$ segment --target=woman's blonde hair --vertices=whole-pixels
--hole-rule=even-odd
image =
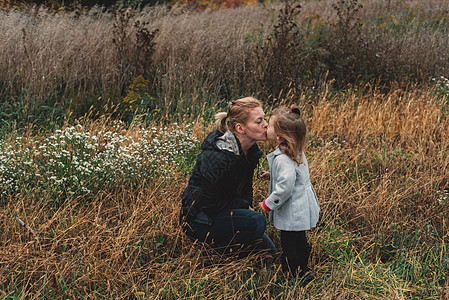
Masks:
[[[216,129],[224,134],[228,130],[235,133],[235,127],[237,123],[246,124],[250,114],[251,110],[258,107],[263,107],[260,101],[252,97],[247,97],[232,101],[228,106],[228,112],[220,112],[215,115],[216,123]]]
[[[275,134],[284,139],[279,145],[280,150],[299,165],[302,163],[302,153],[305,147],[307,130],[305,122],[301,116],[299,108],[293,107],[290,111],[285,108],[277,108],[271,113],[271,117],[275,116],[276,120],[274,127]]]

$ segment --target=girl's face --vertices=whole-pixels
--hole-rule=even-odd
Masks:
[[[261,107],[256,108],[252,109],[249,116],[246,124],[242,125],[244,129],[246,136],[252,140],[259,141],[266,140],[267,124],[265,117],[265,113]]]
[[[269,122],[267,132],[267,139],[270,140],[278,140],[274,128],[275,124],[277,120],[277,117],[275,116],[271,116]]]

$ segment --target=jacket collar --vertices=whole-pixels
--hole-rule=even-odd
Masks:
[[[236,155],[241,157],[245,157],[249,163],[253,165],[257,165],[263,153],[255,142],[248,151],[247,155],[245,156],[242,149],[239,139],[230,131],[228,131],[223,134],[216,137],[215,140],[215,144],[218,149],[228,151]]]
[[[225,150],[235,154],[235,155],[239,156],[241,152],[241,147],[239,142],[235,135],[230,131],[226,131],[223,135],[216,138],[215,143],[217,147],[221,150]]]
[[[221,151],[224,150],[231,154],[241,157],[245,157],[248,162],[253,165],[256,165],[263,154],[256,143],[248,150],[248,154],[246,156],[242,155],[243,151],[240,143],[238,139],[232,132],[228,131],[224,134],[218,131],[219,130],[214,130],[209,134],[203,142],[201,149],[204,150],[210,149],[209,150]]]
[[[271,163],[273,162],[274,158],[282,154],[282,153],[278,146],[277,146],[275,150],[267,155],[267,160],[270,167],[271,167]]]
[[[282,152],[279,148],[278,145],[275,150],[267,155],[267,157],[273,158],[277,156],[282,154]]]

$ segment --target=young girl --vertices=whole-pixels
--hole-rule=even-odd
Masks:
[[[267,159],[271,172],[264,172],[260,178],[270,179],[269,195],[264,201],[259,203],[261,209],[269,213],[269,220],[273,221],[275,228],[281,230],[282,262],[282,267],[285,272],[289,272],[294,276],[303,276],[309,271],[308,260],[311,249],[304,232],[316,226],[319,215],[319,204],[314,190],[310,181],[307,161],[303,151],[306,138],[306,125],[300,114],[299,109],[293,108],[290,112],[283,108],[278,108],[273,111],[270,118],[267,134],[268,139],[277,141],[278,145],[274,151],[267,155]]]

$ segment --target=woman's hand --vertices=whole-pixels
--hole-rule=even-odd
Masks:
[[[263,180],[269,180],[270,178],[270,172],[268,171],[264,171],[259,174],[259,178]]]

